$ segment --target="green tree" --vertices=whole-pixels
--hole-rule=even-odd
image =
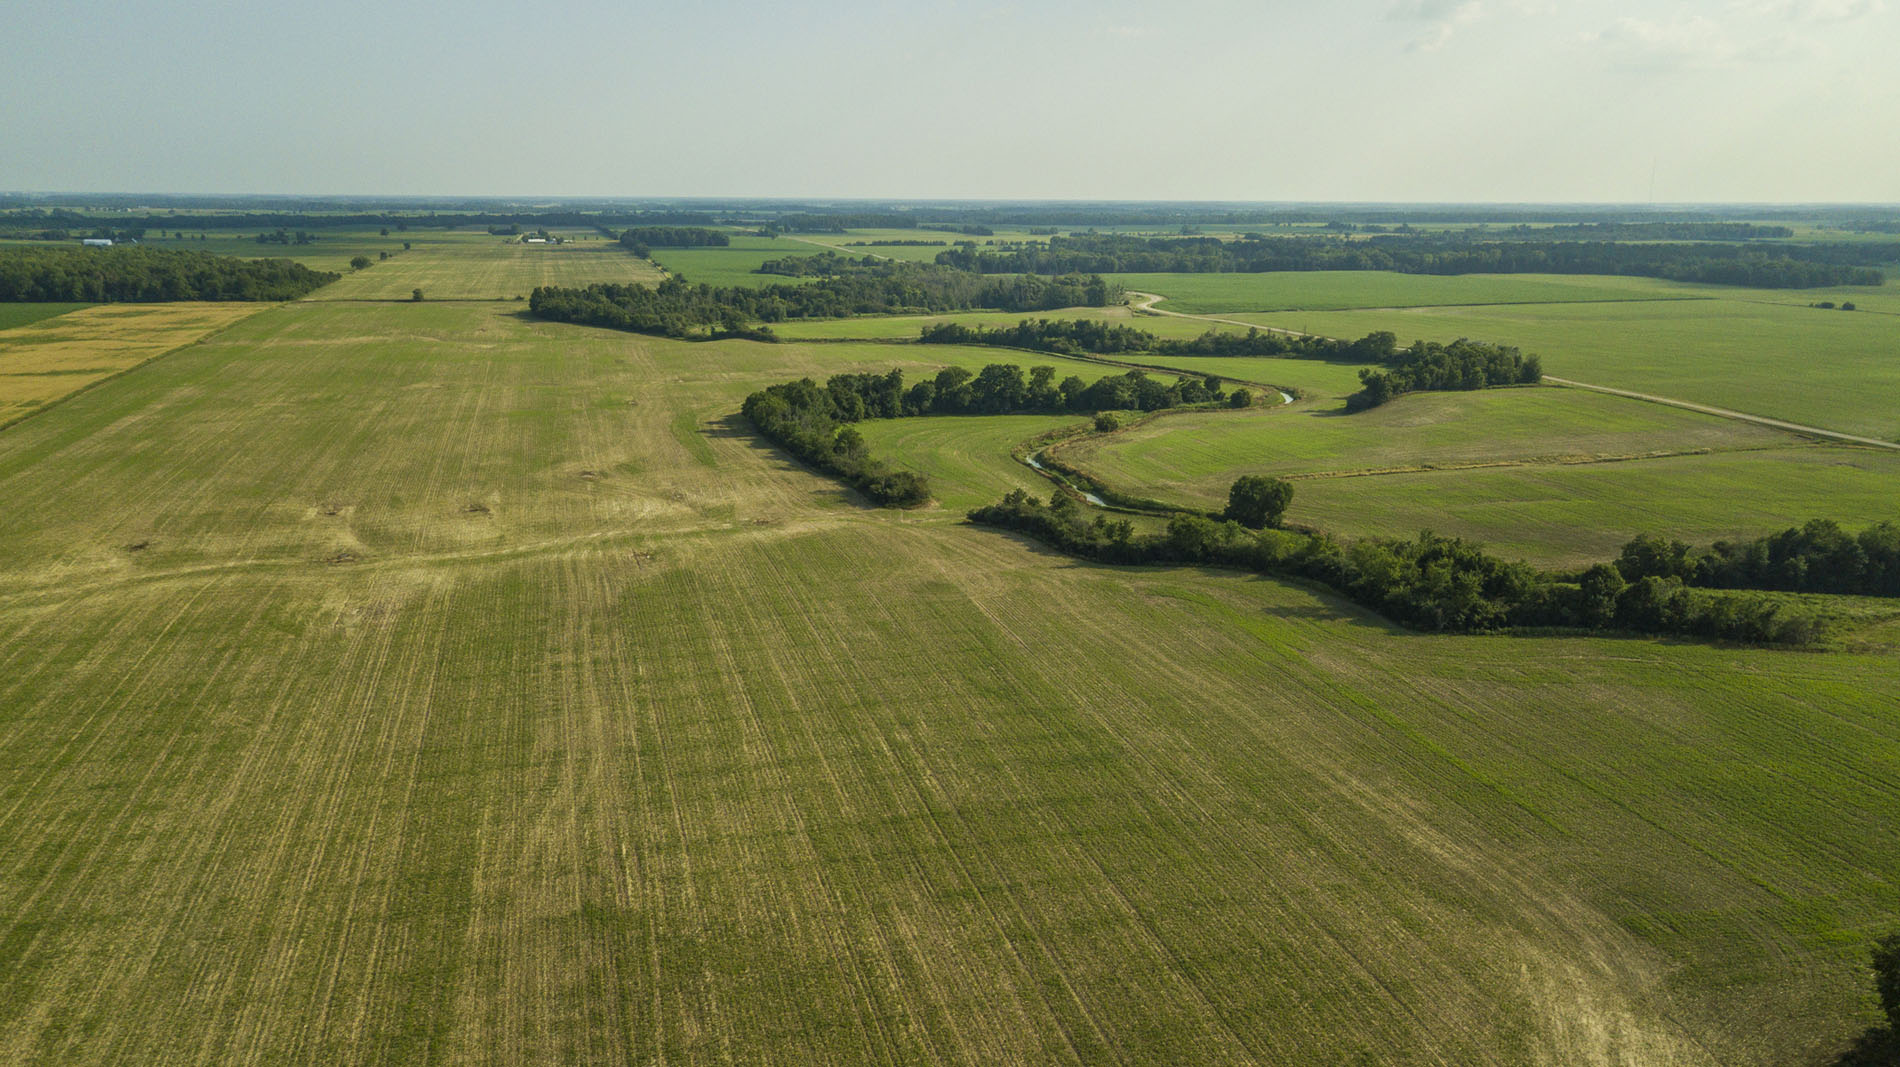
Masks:
[[[423,300],[424,298],[423,290],[419,288],[412,289],[412,301],[419,302]]]
[[[1103,412],[1096,415],[1094,422],[1094,430],[1099,433],[1110,433],[1120,429],[1120,422],[1114,414],[1107,412]]]
[[[1228,505],[1223,517],[1254,529],[1278,526],[1284,513],[1292,498],[1292,485],[1281,479],[1256,475],[1246,475],[1236,480],[1231,487]]]
[[[352,269],[357,270],[365,269],[371,265],[371,260],[365,255],[356,255],[350,261],[350,265]]]
[[[1591,628],[1608,626],[1616,616],[1618,600],[1625,590],[1627,582],[1617,567],[1607,563],[1598,563],[1586,570],[1580,578],[1579,604],[1578,613],[1583,624]]]
[[[1238,388],[1229,396],[1229,405],[1234,408],[1246,408],[1251,406],[1253,402],[1253,396],[1250,390],[1243,388]]]

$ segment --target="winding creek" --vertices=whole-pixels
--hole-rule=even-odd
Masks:
[[[1040,452],[1023,457],[1023,461],[1029,466],[1056,481],[1065,485],[1069,484],[1066,480],[1051,472],[1040,462]],[[1069,485],[1074,489],[1090,504],[1099,507],[1107,507],[1107,503],[1094,493]]]

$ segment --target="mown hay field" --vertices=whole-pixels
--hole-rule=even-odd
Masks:
[[[510,300],[528,296],[537,286],[583,286],[596,283],[636,284],[657,282],[663,276],[648,260],[637,258],[617,243],[592,235],[574,235],[564,244],[525,244],[517,238],[483,235],[481,240],[428,245],[397,254],[359,271],[344,270],[344,278],[309,295],[310,300],[399,300],[411,298],[413,289],[422,289],[425,299]]]
[[[149,305],[13,305],[31,309],[67,308],[62,314],[36,316],[0,332],[0,425],[7,424],[109,376],[204,337],[261,310],[257,304],[177,303]]]
[[[1802,1061],[1839,1046],[1874,1020],[1862,959],[1900,906],[1890,845],[1900,821],[1900,659],[1888,654],[1791,654],[1652,641],[1418,636],[1303,588],[1211,570],[1089,566],[957,521],[951,508],[885,512],[790,462],[732,417],[744,393],[772,381],[916,359],[990,361],[993,353],[867,345],[688,344],[521,320],[508,305],[300,302],[273,308],[0,434],[0,775],[0,1062],[97,1064],[696,1062],[1701,1064]],[[972,445],[953,456],[946,483],[1001,475]]]

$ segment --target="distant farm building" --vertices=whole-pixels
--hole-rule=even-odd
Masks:
[[[113,240],[108,238],[86,238],[81,240],[82,246],[91,247],[109,247],[113,245]]]

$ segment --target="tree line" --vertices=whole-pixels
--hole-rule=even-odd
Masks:
[[[1787,226],[1773,226],[1744,222],[1696,221],[1677,220],[1646,222],[1588,222],[1539,227],[1521,224],[1496,233],[1508,239],[1520,237],[1535,240],[1657,241],[1749,241],[1793,238],[1795,232]]]
[[[772,386],[748,396],[741,411],[762,435],[807,463],[842,479],[882,506],[916,507],[931,500],[927,476],[913,471],[895,470],[872,456],[859,431],[845,424],[852,420],[841,418],[830,389],[807,379]],[[901,390],[901,372],[891,371],[891,391]]]
[[[1251,329],[1244,334],[1211,330],[1193,339],[1164,339],[1134,327],[1097,320],[1073,319],[1023,320],[1013,326],[985,327],[949,322],[922,327],[920,343],[1007,347],[1070,355],[1142,353],[1171,356],[1214,356],[1303,358],[1358,363],[1380,362],[1396,352],[1396,335],[1380,330],[1355,341]]]
[[[1080,234],[1051,237],[1046,245],[991,251],[962,245],[938,253],[936,262],[980,273],[1245,273],[1279,271],[1390,271],[1413,274],[1526,273],[1628,275],[1763,288],[1808,288],[1837,285],[1879,285],[1883,276],[1873,265],[1900,259],[1900,246],[1806,245],[1764,248],[1735,244],[1629,244],[1595,241],[1474,240],[1456,235],[1383,236],[1360,240],[1325,237],[1271,237],[1252,235],[1231,242],[1209,237],[1139,237],[1126,235]]]
[[[1624,581],[1635,582],[1653,579],[1690,586],[1900,597],[1900,525],[1890,521],[1874,524],[1857,535],[1849,534],[1832,520],[1818,519],[1761,538],[1739,542],[1719,541],[1700,551],[1681,541],[1643,534],[1625,545],[1614,566]]]
[[[1418,340],[1404,350],[1391,350],[1374,358],[1389,369],[1359,371],[1362,389],[1347,398],[1346,411],[1355,412],[1377,407],[1406,392],[1438,390],[1472,390],[1512,384],[1536,384],[1542,380],[1541,361],[1536,355],[1524,357],[1516,347],[1459,339],[1448,345]],[[1369,335],[1367,339],[1379,338],[1389,349],[1396,339],[1389,333]]]
[[[1124,290],[1097,275],[1070,273],[1046,278],[1037,274],[979,284],[987,295],[977,306],[998,307],[1007,310],[1041,310],[1079,306],[1098,307],[1121,303]],[[942,284],[951,274],[976,275],[950,267],[881,258],[874,255],[853,257],[827,251],[817,255],[784,257],[763,262],[753,273],[794,277],[842,278],[847,277],[902,277]]]
[[[1409,628],[1445,632],[1481,632],[1536,627],[1679,634],[1758,643],[1805,644],[1819,637],[1820,627],[1812,616],[1760,596],[1692,591],[1651,578],[1634,584],[1603,581],[1617,569],[1601,563],[1574,582],[1490,555],[1474,542],[1422,533],[1415,539],[1362,539],[1345,544],[1325,535],[1271,529],[1251,529],[1230,515],[1224,521],[1183,511],[1172,516],[1164,532],[1137,536],[1130,523],[1099,516],[1090,520],[1074,496],[1060,488],[1046,505],[1020,489],[967,515],[974,523],[1019,531],[1070,554],[1102,562],[1212,565],[1314,581]]]
[[[874,268],[828,277],[807,284],[754,287],[715,287],[691,284],[681,276],[670,277],[655,286],[598,284],[582,288],[536,287],[529,300],[530,313],[544,319],[687,339],[738,336],[772,341],[770,329],[756,329],[747,324],[868,314],[931,313],[988,308],[1009,311],[1043,310],[1072,306],[1095,296],[1107,300],[1113,291],[1098,279],[1021,277],[992,279],[926,264],[879,260]]]
[[[1376,331],[1354,341],[1251,330],[1244,335],[1211,331],[1191,340],[1165,340],[1131,327],[1094,320],[1043,320],[1002,327],[973,327],[953,322],[922,327],[920,344],[988,345],[1066,354],[1103,354],[1150,353],[1169,356],[1272,356],[1380,364],[1387,369],[1360,371],[1362,389],[1347,399],[1347,412],[1367,410],[1406,392],[1433,390],[1466,390],[1513,384],[1534,384],[1542,380],[1541,360],[1514,347],[1462,339],[1447,344],[1419,341],[1402,350],[1390,331]]]
[[[730,238],[726,233],[701,227],[653,226],[629,228],[619,235],[618,242],[638,257],[647,258],[652,248],[725,247],[730,246]]]
[[[1149,411],[1222,401],[1226,397],[1217,379],[1188,377],[1166,384],[1139,370],[1103,376],[1091,384],[1073,374],[1057,382],[1057,369],[1050,366],[1021,367],[1015,364],[990,364],[975,374],[963,367],[947,367],[906,387],[901,368],[884,373],[844,373],[831,376],[808,401],[840,424],[872,419],[890,419],[931,415],[1056,414],[1130,410]]]
[[[586,212],[577,211],[499,212],[495,211],[343,212],[228,211],[220,208],[205,214],[162,214],[116,211],[101,216],[65,208],[20,210],[0,216],[0,236],[14,236],[14,230],[62,229],[78,233],[105,226],[141,238],[148,230],[164,230],[187,224],[193,230],[240,231],[290,229],[323,230],[381,228],[453,228],[515,225],[544,228],[626,227],[648,225],[683,226],[714,226],[714,217],[704,212],[671,210]]]
[[[1139,371],[1104,377],[1091,384],[1073,375],[1057,383],[1055,367],[993,364],[974,374],[962,367],[950,367],[906,387],[902,369],[879,373],[847,373],[830,376],[822,386],[808,378],[772,386],[749,395],[741,411],[763,435],[812,465],[838,476],[885,506],[913,506],[929,500],[928,480],[920,473],[893,470],[872,456],[852,422],[931,415],[987,415],[1159,409],[1220,401],[1224,396],[1217,381],[1188,378],[1165,385]],[[1270,493],[1251,507],[1272,508]]]
[[[0,249],[0,302],[68,302],[273,301],[296,299],[340,277],[335,273],[313,271],[294,261],[279,259],[245,260],[203,252],[173,250],[142,246],[91,248],[17,246]]]

